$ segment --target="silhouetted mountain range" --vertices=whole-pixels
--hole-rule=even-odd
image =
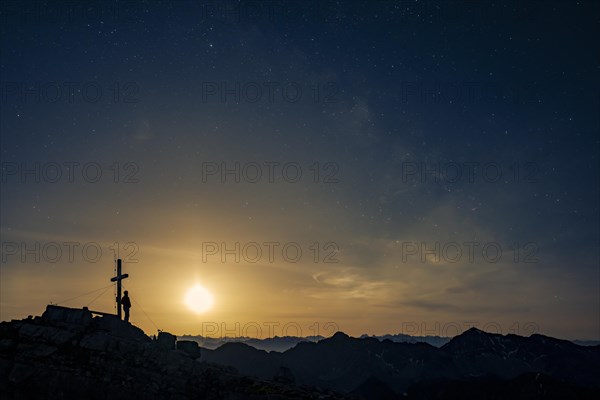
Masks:
[[[200,347],[213,350],[225,344],[234,342],[246,344],[260,350],[283,352],[292,348],[300,342],[317,342],[326,338],[322,336],[310,336],[304,337],[290,336],[276,337],[262,339],[247,337],[229,337],[215,338],[198,335],[184,335],[177,338],[183,340],[189,340],[197,342]],[[394,342],[405,343],[411,343],[424,342],[436,347],[441,347],[452,339],[448,337],[432,336],[414,336],[403,334],[389,334],[378,336],[371,336],[364,334],[359,338],[367,338],[371,337],[380,340],[390,340]]]
[[[300,342],[317,342],[326,338],[322,336],[308,336],[304,337],[290,336],[277,336],[262,339],[249,337],[224,337],[216,338],[199,335],[184,335],[177,338],[183,340],[195,341],[201,347],[213,350],[227,343],[243,343],[260,350],[283,352],[292,348]],[[441,347],[450,341],[453,337],[429,336],[414,336],[400,333],[398,334],[372,335],[364,334],[360,336],[361,339],[368,338],[375,338],[381,341],[386,340],[399,343],[426,343],[436,347]],[[600,345],[600,341],[588,340],[574,340],[573,343],[583,346],[595,346]]]
[[[353,338],[341,332],[317,342],[302,341],[284,352],[267,352],[239,342],[226,343],[215,349],[200,348],[196,342],[187,340],[176,341],[176,337],[163,331],[154,339],[147,336],[138,328],[109,315],[94,317],[89,310],[49,306],[43,316],[0,323],[0,392],[3,398],[108,399],[157,399],[168,398],[229,399],[379,399],[532,399],[597,398],[600,394],[600,346],[580,346],[571,342],[541,335],[523,336],[491,334],[472,328],[438,348],[426,343],[402,343],[370,337]]]
[[[268,352],[273,351],[282,352],[294,347],[296,345],[301,342],[318,342],[326,337],[320,336],[309,336],[305,337],[287,336],[281,337],[277,336],[270,338],[261,339],[248,337],[229,337],[215,338],[198,335],[184,335],[178,337],[178,340],[187,340],[196,342],[201,347],[213,350],[227,343],[243,343],[260,350],[264,350]]]
[[[421,393],[428,399],[431,393],[423,390],[422,385],[439,388],[444,391],[449,387],[465,387],[472,384],[477,394],[482,389],[509,382],[516,391],[533,384],[531,379],[537,379],[575,394],[600,393],[600,346],[582,347],[571,342],[540,335],[525,337],[510,334],[506,336],[488,333],[473,328],[456,337],[440,348],[424,343],[396,343],[389,340],[380,341],[374,338],[352,338],[340,332],[317,343],[303,342],[282,353],[268,353],[241,343],[228,343],[215,350],[203,350],[203,360],[233,367],[242,373],[264,378],[271,376],[281,367],[289,368],[298,383],[327,387],[345,393],[361,394],[365,398],[376,398],[387,397],[391,392],[395,395],[410,394],[418,399]],[[381,394],[369,397],[368,392]]]

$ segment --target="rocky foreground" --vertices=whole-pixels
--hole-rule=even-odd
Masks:
[[[261,351],[242,343],[227,343],[214,350],[200,348],[195,341],[177,340],[174,335],[162,331],[157,338],[150,338],[138,328],[111,315],[98,316],[89,310],[49,306],[42,316],[0,323],[0,398],[5,399],[253,399],[334,399],[353,398],[362,400],[487,399],[600,399],[600,346],[579,346],[567,341],[540,335],[525,336],[491,334],[472,328],[438,348],[425,343],[401,343],[373,338],[353,338],[341,332],[315,343],[303,342],[282,353]]]
[[[239,375],[234,368],[205,363],[200,357],[200,350],[194,342],[178,342],[176,350],[175,336],[162,332],[155,341],[138,328],[109,315],[95,317],[88,309],[74,309],[49,305],[42,316],[0,323],[0,393],[3,399],[41,398],[54,399],[234,399],[341,399],[346,398],[329,390],[294,385],[284,371],[270,381]]]

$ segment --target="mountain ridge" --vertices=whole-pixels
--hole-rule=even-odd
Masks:
[[[226,343],[237,342],[247,344],[257,349],[269,351],[283,352],[302,342],[317,342],[327,338],[321,335],[304,337],[294,336],[276,336],[265,338],[258,338],[241,336],[237,337],[207,337],[200,335],[185,334],[177,337],[180,340],[188,340],[197,342],[199,346],[208,349],[213,350]],[[423,342],[439,348],[451,341],[453,337],[433,336],[413,336],[401,333],[393,334],[373,335],[364,334],[355,337],[362,339],[371,338],[375,338],[381,341],[388,340],[398,343],[416,343]],[[600,345],[600,341],[588,340],[574,340],[560,339],[574,343],[581,346],[595,346]]]
[[[342,332],[315,343],[303,342],[281,353],[260,353],[245,349],[244,364],[235,360],[242,359],[229,352],[227,361],[221,355],[222,349],[203,350],[204,358],[209,361],[235,367],[242,373],[263,377],[271,375],[282,366],[289,368],[298,382],[331,388],[344,393],[361,392],[360,386],[370,379],[369,387],[376,381],[400,394],[423,382],[469,381],[475,379],[484,379],[512,381],[525,385],[531,382],[517,379],[524,374],[539,373],[548,377],[549,381],[561,384],[600,389],[596,376],[600,376],[600,346],[580,346],[568,341],[541,335],[527,337],[511,334],[504,335],[485,332],[473,327],[440,348],[424,343],[398,343],[387,340],[380,341],[374,338],[353,338]]]
[[[300,387],[282,379],[263,380],[241,375],[234,368],[207,363],[201,360],[198,345],[185,340],[177,343],[175,336],[161,331],[157,338],[153,339],[144,334],[142,330],[112,315],[94,317],[88,309],[75,309],[50,305],[41,316],[0,323],[0,391],[5,399],[39,398],[60,399],[84,398],[89,399],[156,399],[167,398],[190,399],[194,398],[211,399],[343,399],[347,397],[325,388]]]
[[[200,347],[195,341],[181,340],[166,332],[160,332],[157,338],[150,338],[142,330],[111,315],[94,317],[89,310],[49,306],[42,316],[0,323],[0,390],[7,399],[40,397],[62,399],[75,398],[106,399],[156,398],[255,399],[379,399],[473,398],[593,398],[600,395],[600,346],[580,346],[568,341],[538,334],[527,337],[512,334],[504,335],[470,329],[439,348],[424,342],[404,343],[373,337],[352,337],[341,331],[316,342],[302,341],[283,352],[265,351],[240,342],[226,343],[213,350]]]

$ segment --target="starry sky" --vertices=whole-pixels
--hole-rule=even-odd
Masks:
[[[158,328],[178,334],[195,334],[269,336],[266,326],[276,327],[272,334],[329,334],[338,328],[352,335],[395,333],[453,335],[472,325],[501,333],[539,333],[571,339],[600,339],[599,206],[599,4],[593,1],[241,1],[183,1],[2,2],[0,47],[1,95],[1,321],[40,314],[50,302],[114,313],[114,287],[109,287],[116,254],[124,260],[125,284],[133,299],[132,322],[152,334]],[[184,305],[186,291],[199,283],[215,296],[212,310],[198,315]],[[262,326],[261,333],[236,326]]]

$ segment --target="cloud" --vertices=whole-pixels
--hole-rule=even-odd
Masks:
[[[309,295],[315,298],[358,299],[367,299],[379,297],[382,288],[386,286],[385,282],[371,279],[357,269],[353,268],[340,268],[334,271],[321,271],[312,275],[313,280],[317,283],[317,286],[308,289]]]

